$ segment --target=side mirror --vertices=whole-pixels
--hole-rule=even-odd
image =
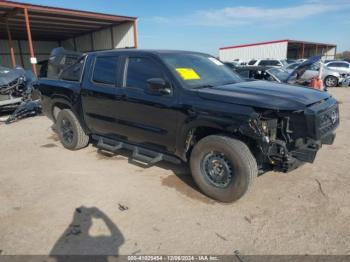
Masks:
[[[169,85],[164,79],[160,78],[152,78],[147,80],[148,88],[147,87],[147,92],[154,95],[170,95],[171,93],[171,89]]]

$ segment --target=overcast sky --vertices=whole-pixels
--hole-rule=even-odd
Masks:
[[[219,47],[234,45],[283,39],[288,39],[323,42],[338,45],[338,51],[350,50],[350,0],[285,0],[281,1],[275,0],[219,0],[178,0],[174,1],[160,0],[86,0],[82,1],[66,0],[47,1],[41,0],[25,0],[21,2],[100,12],[138,17],[138,24],[139,48],[177,49],[201,51],[217,55]]]

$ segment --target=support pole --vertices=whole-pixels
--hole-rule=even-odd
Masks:
[[[133,21],[133,25],[134,41],[134,47],[137,48],[138,48],[138,44],[137,31],[137,21],[135,20]]]
[[[74,51],[77,51],[77,46],[76,39],[77,38],[73,37],[73,41]]]
[[[20,57],[21,62],[21,66],[24,67],[24,62],[22,49],[21,42],[23,41],[18,40],[19,55]]]
[[[302,43],[302,57],[300,58],[304,59],[305,47],[305,43]]]
[[[114,37],[113,28],[111,25],[110,29],[111,39],[111,47],[112,45],[111,49],[115,49],[115,44]]]
[[[16,62],[14,50],[12,39],[11,33],[8,25],[8,21],[6,19],[6,26],[8,37],[8,41],[10,52],[12,65],[14,69],[16,65]]]
[[[28,13],[28,9],[26,8],[24,8],[24,12],[26,27],[28,40],[29,44],[29,48],[31,59],[36,57],[35,56],[33,46],[31,32],[29,18]],[[32,67],[33,73],[37,76],[36,64],[32,63]]]
[[[94,45],[94,41],[93,34],[91,31],[90,36],[91,50],[91,51],[95,51]]]

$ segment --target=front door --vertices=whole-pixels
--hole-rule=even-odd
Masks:
[[[125,61],[123,84],[124,96],[122,101],[118,102],[118,116],[120,125],[122,125],[120,130],[123,136],[127,136],[130,141],[140,144],[151,146],[171,152],[175,151],[176,132],[177,122],[177,93],[175,88],[171,84],[169,78],[158,61],[154,57],[143,55],[124,57]],[[163,79],[168,83],[171,90],[170,94],[153,94],[148,91],[149,86],[148,79]]]

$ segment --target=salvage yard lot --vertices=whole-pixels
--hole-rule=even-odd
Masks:
[[[195,187],[187,168],[166,163],[162,163],[150,168],[144,168],[128,160],[129,153],[114,156],[98,151],[93,146],[74,152],[64,149],[51,129],[51,122],[44,116],[26,119],[8,126],[0,125],[0,253],[6,254],[129,254],[232,254],[236,250],[243,254],[350,254],[350,162],[350,89],[336,88],[329,91],[340,101],[341,122],[334,145],[322,147],[313,165],[307,164],[288,174],[270,172],[259,177],[252,191],[238,202],[231,204],[218,203],[202,195]]]

